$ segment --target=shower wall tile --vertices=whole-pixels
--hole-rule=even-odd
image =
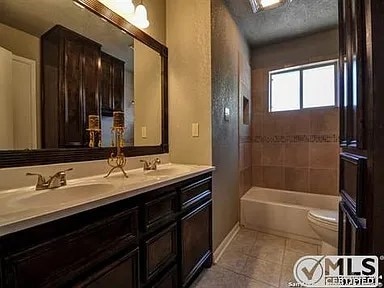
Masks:
[[[301,111],[297,111],[283,112],[284,114],[283,118],[284,126],[284,135],[309,135],[311,131],[311,115],[309,111],[305,110]]]
[[[295,191],[305,192],[309,192],[310,189],[309,184],[309,169],[307,168],[285,168],[285,189]]]
[[[263,177],[263,166],[252,166],[252,186],[262,187],[266,187],[264,186]]]
[[[311,112],[311,134],[339,134],[339,109],[332,107],[330,108],[323,108],[313,109]]]
[[[289,144],[285,144],[285,153],[284,166],[287,167],[295,167],[300,168],[309,167],[310,159],[309,150],[310,144],[308,143],[287,143]]]
[[[310,169],[310,191],[311,193],[331,195],[338,195],[338,170],[336,169]]]
[[[252,100],[251,137],[252,142],[251,151],[244,146],[242,150],[242,168],[246,169],[249,164],[245,159],[252,159],[251,163],[252,167],[251,182],[253,186],[265,187],[312,193],[338,195],[339,137],[339,109],[334,107],[329,107],[270,113],[268,109],[268,69],[254,69],[252,73]]]
[[[261,166],[262,164],[263,146],[263,144],[259,143],[252,142],[252,166]]]
[[[262,157],[262,164],[265,166],[283,166],[284,160],[285,149],[285,145],[283,144],[279,144],[269,143],[267,144],[263,144]]]
[[[338,165],[338,161],[334,161],[339,157],[340,149],[338,143],[310,143],[310,167],[312,168],[335,169],[337,169]]]
[[[285,168],[282,166],[263,166],[263,186],[268,188],[281,189],[285,189]]]

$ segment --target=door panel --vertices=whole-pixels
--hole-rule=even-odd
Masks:
[[[83,124],[84,120],[82,92],[82,79],[80,75],[82,74],[82,56],[83,46],[81,42],[70,39],[65,39],[65,47],[64,84],[64,122],[65,124],[63,128],[65,132],[63,141],[60,144],[61,147],[68,147],[83,146],[84,127]]]

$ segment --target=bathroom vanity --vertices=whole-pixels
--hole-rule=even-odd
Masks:
[[[126,179],[114,176],[108,181],[100,176],[68,182],[68,188],[61,188],[48,191],[20,192],[14,191],[12,196],[0,194],[2,202],[16,205],[26,199],[33,203],[33,197],[39,197],[40,207],[44,206],[44,198],[48,200],[46,208],[38,208],[21,211],[14,208],[14,213],[2,214],[0,227],[1,287],[167,287],[187,287],[202,268],[212,266],[212,232],[211,167],[193,166],[168,164],[146,175],[141,170],[129,171],[130,178]],[[85,190],[95,188],[95,194],[79,193],[83,198],[76,199],[76,195],[71,193],[73,187],[81,187]],[[49,204],[50,198],[57,192],[57,204]],[[96,190],[98,184],[106,189],[105,193]],[[73,198],[64,202],[63,194]],[[60,189],[69,189],[61,193]],[[170,176],[169,171],[175,174]]]

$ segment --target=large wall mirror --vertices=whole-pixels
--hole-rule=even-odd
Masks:
[[[168,152],[167,48],[159,42],[134,26],[117,14],[108,9],[102,2],[91,0],[36,0],[32,1],[12,0],[0,0],[0,167],[44,164],[61,162],[93,160],[107,158],[112,148],[117,146],[115,134],[117,125],[121,130],[120,145],[124,146],[125,156],[136,156]]]

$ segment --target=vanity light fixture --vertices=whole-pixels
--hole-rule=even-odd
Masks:
[[[137,27],[141,29],[144,29],[149,27],[148,15],[146,7],[143,5],[143,1],[141,0],[140,4],[135,8],[134,4],[133,4],[132,0],[97,0],[101,3],[130,22]]]
[[[133,16],[135,11],[135,7],[131,0],[97,0],[107,7],[113,11],[129,21]]]
[[[133,20],[133,24],[139,28],[143,29],[148,28],[150,23],[149,24],[147,10],[146,8],[141,1],[141,3],[136,7],[135,14]]]
[[[287,2],[291,4],[292,0],[249,0],[252,8],[253,13],[256,13],[261,11],[274,9],[279,7],[287,3]]]

